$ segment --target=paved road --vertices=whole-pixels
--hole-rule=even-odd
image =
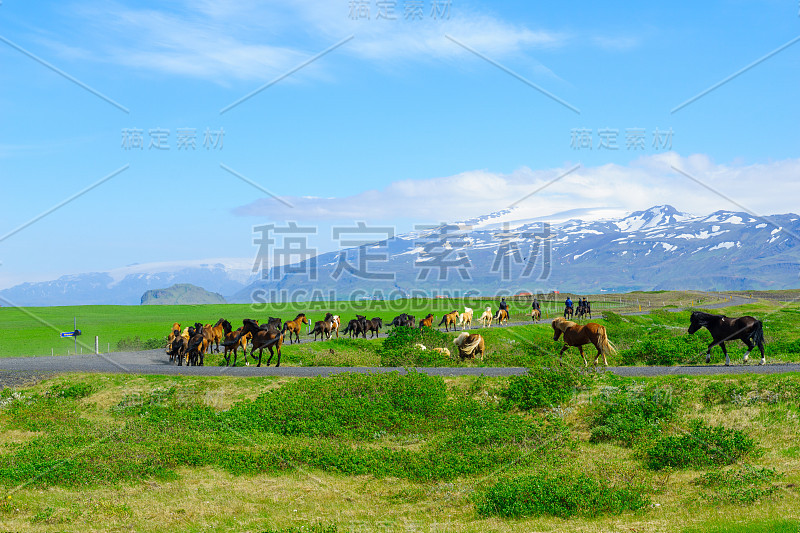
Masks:
[[[299,377],[325,376],[343,372],[363,373],[400,371],[405,372],[404,368],[366,367],[256,367],[252,365],[248,367],[180,367],[170,364],[162,349],[136,352],[118,352],[107,355],[50,356],[0,359],[0,386],[20,386],[53,375],[66,372],[83,372],[178,375],[257,377],[262,376],[276,376]],[[661,367],[610,367],[604,370],[622,376],[704,375],[719,374],[741,374],[745,373],[764,374],[800,372],[800,363],[763,365],[736,365],[728,367],[716,365]],[[416,369],[430,375],[449,376],[511,376],[525,373],[528,369],[519,367],[437,367]]]
[[[178,375],[223,376],[289,376],[300,377],[323,376],[344,372],[357,372],[362,373],[375,372],[406,371],[401,368],[365,367],[257,367],[253,366],[229,368],[208,366],[202,367],[172,366],[162,349],[135,352],[117,352],[102,355],[86,354],[82,355],[0,358],[0,388],[7,386],[19,386],[64,372],[85,372]],[[762,374],[800,372],[800,364],[769,364],[764,366],[750,365],[736,365],[728,367],[717,365],[662,367],[610,367],[605,370],[621,376],[698,375],[755,373]],[[417,369],[431,375],[452,376],[480,375],[493,376],[507,376],[525,373],[528,369],[516,367],[448,367],[444,368],[423,368]],[[750,299],[735,297],[731,301],[710,305],[703,308],[720,308],[751,303]],[[530,322],[518,322],[509,325],[527,324]],[[551,320],[544,320],[539,323],[546,323]]]

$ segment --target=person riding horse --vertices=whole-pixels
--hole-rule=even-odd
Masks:
[[[540,311],[540,304],[537,298],[534,297],[533,301],[532,302],[532,310],[536,310]]]
[[[568,298],[565,301],[565,307],[564,316],[572,316],[573,314],[573,303],[570,297],[566,297]]]

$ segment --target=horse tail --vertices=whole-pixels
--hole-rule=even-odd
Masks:
[[[616,355],[617,351],[615,346],[611,343],[607,336],[606,327],[601,325],[598,330],[599,338],[598,343],[601,348],[601,353],[605,355]]]
[[[756,325],[751,337],[756,345],[762,348],[764,344],[763,325],[761,321],[756,321]]]

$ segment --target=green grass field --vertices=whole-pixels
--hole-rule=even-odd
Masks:
[[[344,324],[357,314],[382,318],[386,323],[404,311],[421,319],[429,312],[435,314],[437,324],[442,314],[468,306],[475,310],[475,326],[478,317],[486,306],[491,306],[493,311],[497,310],[497,299],[448,300],[444,299],[348,302],[315,302],[291,304],[176,306],[90,306],[15,308],[0,308],[0,357],[18,356],[63,355],[75,352],[73,339],[60,339],[59,332],[72,331],[74,317],[83,334],[79,339],[79,350],[89,353],[94,351],[94,337],[99,337],[100,352],[115,351],[120,340],[137,337],[142,341],[165,338],[174,321],[185,327],[197,322],[214,323],[222,316],[238,327],[243,318],[265,319],[269,316],[277,316],[286,321],[303,311],[312,321],[321,320],[328,311],[341,315]],[[595,317],[605,310],[649,310],[666,306],[689,305],[724,301],[724,295],[681,292],[635,293],[616,296],[603,295],[590,297]],[[509,299],[512,321],[528,321],[530,308],[529,299]],[[542,300],[544,316],[553,316],[561,314],[566,294],[561,294],[556,301]]]

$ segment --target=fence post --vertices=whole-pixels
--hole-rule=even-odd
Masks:
[[[99,354],[99,336],[96,336],[95,339],[95,354]]]

